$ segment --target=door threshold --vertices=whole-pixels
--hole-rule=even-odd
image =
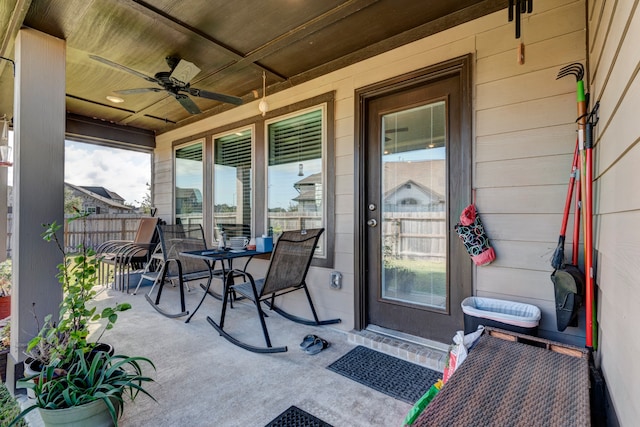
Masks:
[[[439,342],[420,337],[415,336],[398,331],[385,328],[375,325],[367,325],[366,330],[379,334],[388,336],[392,338],[412,343],[440,351],[448,352],[449,344]]]
[[[353,344],[370,348],[390,355],[443,373],[446,362],[448,351],[448,346],[444,344],[405,334],[398,334],[397,331],[390,331],[383,328],[375,327],[374,328],[368,327],[367,329],[359,331],[351,330],[348,334],[348,341]]]

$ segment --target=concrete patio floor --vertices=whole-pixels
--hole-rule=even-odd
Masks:
[[[98,304],[129,302],[134,308],[121,314],[113,330],[106,332],[101,340],[113,344],[117,353],[148,357],[156,364],[157,372],[147,371],[156,381],[146,387],[158,402],[143,396],[126,404],[119,426],[264,426],[293,404],[335,427],[400,426],[411,406],[326,369],[333,362],[362,342],[374,342],[374,346],[395,346],[386,339],[377,340],[370,337],[350,334],[330,326],[314,327],[296,324],[274,313],[269,315],[267,322],[274,346],[287,345],[290,351],[276,354],[256,354],[233,345],[218,334],[205,319],[208,314],[218,321],[222,303],[209,296],[189,324],[184,323],[185,318],[171,319],[158,314],[146,301],[144,295],[148,288],[141,288],[139,295],[129,295],[110,289],[102,289],[97,299]],[[231,333],[237,327],[251,332],[243,338],[257,345],[263,345],[263,339],[254,306],[247,301],[236,302],[227,319],[227,328]],[[331,343],[330,347],[316,355],[308,355],[299,349],[299,343],[306,334],[317,334]],[[421,364],[442,366],[442,352],[425,350]],[[202,295],[201,287],[192,285],[192,291],[187,294],[187,307],[193,309]],[[167,286],[162,301],[177,301],[176,289]],[[35,413],[28,419],[30,426],[42,426],[39,416]]]

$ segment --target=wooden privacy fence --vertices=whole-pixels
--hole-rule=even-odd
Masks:
[[[435,258],[444,258],[446,254],[446,218],[444,212],[386,212],[382,227],[382,232],[385,254],[401,258],[416,258],[420,257]],[[86,218],[87,244],[94,248],[108,240],[133,240],[137,231],[140,218],[148,216],[141,214],[94,214]],[[307,228],[319,227],[321,220],[316,217],[302,217],[298,214],[269,214],[269,225],[286,229],[301,228],[303,223]],[[65,224],[64,242],[66,248],[74,248],[82,241],[83,224],[81,219]],[[11,256],[10,236],[11,224],[9,226],[7,256]],[[203,221],[201,216],[193,223]],[[64,219],[68,219],[71,215],[66,215]]]
[[[446,239],[447,233],[445,212],[385,212],[382,227],[383,246],[385,255],[400,258],[420,258],[441,259],[446,257]]]
[[[93,214],[83,219],[69,222],[65,221],[73,215],[65,215],[64,239],[64,243],[66,250],[72,250],[78,246],[83,240],[83,233],[86,233],[85,243],[89,247],[95,248],[105,241],[112,240],[133,240],[138,229],[139,224],[141,217],[148,217],[148,215],[138,214]]]

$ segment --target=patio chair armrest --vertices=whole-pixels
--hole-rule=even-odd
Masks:
[[[256,280],[253,275],[243,270],[239,269],[234,269],[227,272],[227,275],[237,275],[245,277],[245,281],[243,283],[235,284],[230,288],[253,301],[259,301],[261,296],[263,280]]]

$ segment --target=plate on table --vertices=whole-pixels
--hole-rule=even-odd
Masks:
[[[231,249],[230,252],[233,253],[241,253],[246,251],[246,249]]]

